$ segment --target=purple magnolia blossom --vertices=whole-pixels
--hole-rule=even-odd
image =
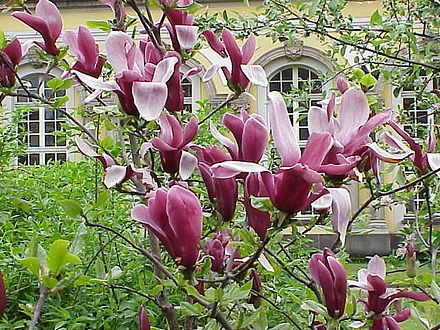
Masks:
[[[255,114],[249,115],[246,111],[242,111],[240,116],[236,116],[228,113],[223,116],[222,124],[229,129],[234,137],[235,141],[233,141],[219,132],[211,122],[211,131],[214,137],[227,148],[233,160],[245,161],[257,163],[260,161],[268,144],[269,135],[266,123],[261,115]]]
[[[365,305],[365,312],[374,320],[370,330],[400,330],[398,323],[405,321],[411,316],[411,309],[406,309],[395,315],[390,315],[388,309],[389,305],[401,298],[406,298],[418,301],[427,301],[431,299],[427,294],[419,292],[413,292],[399,289],[389,288],[385,282],[386,270],[386,266],[383,259],[376,255],[372,258],[368,264],[368,268],[359,270],[358,275],[358,282],[351,282],[350,286],[361,288],[367,292],[367,301],[362,301]]]
[[[7,296],[4,281],[2,273],[0,271],[0,317],[3,315],[6,308]]]
[[[231,157],[220,149],[219,147],[214,146],[205,148],[197,147],[197,151],[196,156],[198,160],[198,167],[203,180],[207,189],[210,200],[215,206],[224,221],[228,221],[232,219],[235,213],[237,198],[238,200],[238,185],[235,178],[218,179],[214,177],[210,167],[214,164],[219,163],[224,161],[231,160]]]
[[[316,281],[317,285],[321,287],[325,303],[329,316],[333,318],[339,318],[344,314],[347,291],[347,280],[345,271],[343,267],[336,258],[335,254],[330,249],[325,248],[323,252],[314,254],[309,261],[309,271],[312,277]]]
[[[56,56],[58,55],[60,51],[56,46],[56,42],[60,35],[63,27],[62,17],[57,7],[50,0],[39,0],[35,8],[35,15],[32,15],[26,12],[16,12],[12,13],[12,16],[18,19],[33,29],[40,33],[43,38],[44,42],[34,42],[42,49],[49,54]]]
[[[138,316],[139,330],[150,330],[149,318],[148,315],[145,310],[144,307],[141,306],[138,313]]]
[[[390,122],[390,125],[397,134],[408,144],[412,154],[410,157],[414,165],[418,170],[420,174],[425,174],[432,170],[440,169],[440,153],[435,153],[436,149],[436,140],[435,136],[433,118],[430,118],[429,123],[429,134],[427,140],[428,149],[426,153],[423,152],[422,146],[413,138],[399,125],[395,121]],[[408,148],[392,136],[388,135],[387,138],[387,142],[393,147],[398,150],[408,151]]]
[[[202,210],[199,199],[190,191],[178,185],[174,185],[168,191],[162,188],[158,189],[148,196],[148,206],[141,204],[136,205],[132,212],[132,217],[147,227],[156,235],[170,255],[175,260],[176,264],[181,265],[187,268],[192,268],[195,264],[199,256],[199,250],[198,246],[201,239],[202,231]]]
[[[78,149],[82,154],[86,156],[95,158],[101,162],[105,171],[104,174],[104,185],[109,189],[128,181],[136,177],[145,179],[145,183],[147,187],[152,185],[152,181],[148,179],[149,175],[145,171],[141,170],[134,170],[131,165],[123,166],[117,164],[114,158],[109,155],[105,153],[99,155],[93,148],[80,138],[77,135],[74,139]]]
[[[267,86],[267,78],[263,68],[258,65],[248,65],[256,49],[256,41],[255,36],[251,34],[245,41],[240,49],[237,44],[233,35],[228,29],[224,29],[222,33],[222,43],[213,32],[208,30],[203,33],[211,48],[221,56],[224,57],[229,57],[231,62],[231,68],[215,64],[208,68],[203,78],[204,81],[209,81],[217,72],[221,68],[227,80],[229,88],[237,94],[241,94],[248,86],[251,83],[265,87]]]
[[[226,231],[221,231],[215,235],[213,239],[207,239],[205,243],[204,251],[212,258],[212,262],[211,269],[218,273],[222,272],[228,257],[226,253],[226,246],[228,245],[230,237]]]
[[[99,48],[94,39],[90,31],[85,26],[80,26],[77,32],[73,31],[66,31],[63,35],[63,42],[70,46],[70,52],[77,58],[77,62],[72,67],[72,69],[96,78],[100,76],[105,60],[102,56],[99,55]]]
[[[163,112],[159,118],[159,124],[161,128],[161,132],[159,136],[152,139],[151,144],[155,149],[159,150],[164,171],[171,174],[180,173],[186,180],[195,167],[197,162],[196,158],[186,151],[189,147],[189,143],[193,140],[197,133],[198,127],[196,118],[194,117],[187,123],[184,129],[182,127],[175,117]]]
[[[189,50],[193,48],[197,42],[198,34],[198,27],[193,25],[193,15],[189,14],[188,12],[176,9],[166,9],[165,12],[168,22],[165,23],[166,28],[168,29],[174,50],[179,53],[183,50]]]
[[[240,161],[227,161],[212,165],[211,169],[215,178],[230,178],[242,173],[263,173],[261,177],[262,183],[273,205],[280,210],[290,215],[305,209],[318,198],[322,195],[329,192],[322,187],[323,179],[319,172],[322,163],[333,144],[333,140],[329,132],[313,132],[310,137],[302,154],[292,126],[291,126],[286,106],[280,93],[271,91],[270,96],[269,112],[274,143],[281,157],[281,165],[273,174],[257,163]],[[340,193],[332,205],[339,216],[333,218],[345,222],[335,226],[341,236],[345,235],[346,226],[350,205],[348,193]],[[319,190],[315,193],[311,192],[314,185]],[[344,203],[339,203],[342,198]],[[225,145],[229,144],[226,140]]]
[[[16,69],[22,58],[22,48],[19,40],[15,38],[4,47],[4,49],[0,50],[0,86],[7,88],[13,87],[15,83],[16,79]]]
[[[142,54],[140,50],[129,36],[125,33],[116,31],[109,34],[105,44],[108,60],[115,72],[115,81],[105,82],[77,71],[74,71],[81,80],[92,88],[98,91],[93,95],[96,96],[103,90],[114,91],[118,96],[122,109],[129,115],[139,116],[148,121],[157,119],[160,115],[169,97],[173,93],[168,92],[167,83],[173,75],[179,60],[176,56],[170,56],[162,59],[158,62],[148,62],[149,58],[153,60],[154,56],[145,56],[152,53]]]
[[[363,91],[348,87],[347,83],[340,77],[337,82],[338,87],[343,94],[340,100],[340,104],[338,108],[336,106],[336,98],[334,92],[326,103],[326,109],[314,106],[310,108],[308,116],[309,128],[309,133],[318,132],[329,132],[334,140],[334,144],[319,167],[319,171],[323,172],[332,178],[340,180],[351,174],[353,169],[359,165],[360,161],[371,153],[370,161],[372,162],[373,170],[378,170],[375,162],[378,158],[385,161],[394,162],[403,160],[409,154],[403,154],[396,158],[391,157],[380,148],[371,140],[370,135],[374,129],[390,120],[392,113],[390,109],[375,115],[370,118],[370,113],[367,99]]]
[[[120,28],[122,28],[124,24],[126,17],[126,10],[123,4],[123,0],[98,0],[103,4],[109,6],[112,10],[114,14],[116,21],[116,26]]]
[[[244,191],[244,203],[246,211],[247,219],[249,224],[254,230],[258,235],[262,241],[265,239],[267,231],[272,225],[270,212],[266,211],[262,211],[257,209],[252,206],[252,196],[257,197],[269,197],[270,193],[269,189],[265,185],[265,181],[262,176],[269,175],[271,174],[267,173],[250,173],[246,178],[245,182]]]

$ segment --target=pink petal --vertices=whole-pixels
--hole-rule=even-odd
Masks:
[[[125,33],[120,31],[112,31],[108,36],[105,44],[105,48],[108,60],[115,72],[119,73],[132,68],[137,57],[142,56],[134,44],[132,38]],[[128,53],[132,48],[133,53],[132,58],[129,63]],[[136,56],[136,51],[140,54]]]
[[[202,232],[202,210],[199,199],[190,191],[178,185],[173,185],[168,192],[168,197],[166,209],[170,220],[170,225],[177,238],[179,238],[179,242],[175,242],[175,244],[181,244],[182,256],[181,264],[186,267],[192,267],[197,260],[199,254],[197,246],[201,238]]]
[[[268,138],[269,138],[267,126],[266,126],[262,117],[257,115],[254,115],[245,123],[242,138],[242,154],[243,160],[258,163],[263,155],[268,143]]]
[[[173,56],[165,58],[159,62],[154,73],[152,81],[155,82],[166,82],[170,79],[173,74],[175,70],[175,66],[179,61],[178,57]]]
[[[313,202],[311,205],[313,209],[319,212],[324,212],[328,210],[330,210],[332,203],[332,196],[329,192],[328,194],[323,195]]]
[[[104,184],[108,189],[112,188],[121,183],[122,183],[125,178],[127,172],[127,168],[124,166],[116,165],[112,165],[105,170],[104,179]]]
[[[198,27],[196,26],[180,25],[176,25],[175,27],[176,31],[177,39],[182,49],[189,50],[193,48],[197,43],[198,33]]]
[[[336,81],[336,83],[337,87],[341,94],[345,93],[349,88],[347,81],[343,78],[342,77],[338,77]]]
[[[386,273],[386,265],[384,260],[377,255],[376,255],[369,261],[368,265],[368,269],[367,270],[368,274],[373,274],[379,276],[380,278],[385,279]]]
[[[366,123],[368,119],[369,115],[369,107],[368,102],[365,95],[362,91],[351,88],[344,93],[341,99],[341,103],[338,118],[340,125],[340,129],[338,139],[341,143],[345,144],[352,137],[353,133],[357,131],[358,128]]]
[[[429,117],[429,127],[428,146],[428,153],[432,153],[435,152],[436,145],[437,143],[435,133],[434,113],[430,116]]]
[[[78,136],[75,136],[74,139],[75,142],[79,151],[86,156],[93,157],[99,157],[100,155],[88,144]]]
[[[165,105],[167,99],[168,91],[167,87],[165,83],[157,82],[134,82],[132,91],[133,95],[134,103],[139,112],[140,117],[148,121],[154,120],[158,119]]]
[[[242,70],[244,74],[250,82],[251,83],[258,86],[267,87],[268,83],[267,77],[265,72],[262,66],[258,65],[241,65],[241,70]]]
[[[195,137],[198,131],[198,125],[196,117],[192,117],[190,121],[186,124],[184,129],[183,132],[183,137],[182,146],[185,146],[189,144]]]
[[[302,156],[300,162],[309,166],[312,170],[317,170],[320,166],[327,154],[333,146],[333,140],[331,136],[328,132],[321,133],[313,132],[310,136],[308,140]]]
[[[282,159],[282,165],[287,166],[295,164],[299,161],[301,154],[298,142],[297,141],[293,127],[290,121],[285,103],[280,93],[278,92],[270,92],[269,97],[270,103],[268,108],[272,129],[272,133],[275,145]]]
[[[213,77],[218,71],[221,67],[221,65],[212,64],[208,69],[207,69],[202,78],[202,81],[205,82],[206,82],[212,79]]]
[[[244,43],[243,42],[241,53],[242,51],[242,64],[246,64],[250,62],[251,59],[254,54],[256,47],[256,39],[254,35],[250,34]]]
[[[400,153],[390,153],[377,145],[377,143],[371,143],[366,145],[373,153],[375,157],[388,163],[398,163],[402,161],[408,157],[411,156],[412,152],[413,151],[409,151]]]
[[[308,114],[308,127],[309,133],[316,132],[324,132],[328,131],[328,125],[329,123],[327,113],[324,109],[320,108],[321,107],[312,106],[309,111]]]
[[[40,17],[45,21],[49,28],[49,32],[52,40],[55,42],[60,35],[62,31],[63,24],[61,15],[58,9],[55,4],[48,0],[39,0],[35,8],[35,12],[36,16]]]
[[[215,34],[215,33],[210,30],[207,30],[202,33],[205,37],[208,43],[211,48],[212,49],[222,57],[227,57],[226,50],[223,45]]]
[[[328,188],[328,190],[332,196],[332,222],[334,231],[339,233],[342,244],[344,247],[347,232],[348,224],[350,219],[351,207],[351,202],[350,195],[347,189],[341,188]]]
[[[262,166],[258,164],[250,162],[234,161],[227,161],[218,163],[211,166],[211,170],[215,178],[224,179],[233,177],[238,174],[243,173],[255,173],[268,172],[268,170]]]
[[[406,321],[411,315],[411,309],[409,308],[403,310],[398,314],[393,316],[393,319],[400,323]]]
[[[183,151],[182,154],[179,165],[179,173],[182,180],[186,180],[190,178],[197,165],[197,158],[193,155],[187,151]]]
[[[432,171],[436,170],[440,168],[440,154],[438,153],[429,153],[425,156],[427,156],[428,163],[430,168]],[[437,171],[437,175],[440,176],[440,171]]]
[[[120,87],[119,86],[115,81],[105,82],[96,78],[84,74],[78,71],[73,70],[72,73],[74,73],[80,80],[93,89],[99,90],[101,91],[105,90],[106,91],[121,91]]]
[[[233,158],[237,159],[238,157],[238,148],[237,144],[225,136],[220,133],[215,126],[211,120],[210,122],[210,130],[213,137],[217,139],[220,143],[226,147],[233,157]]]
[[[140,307],[138,314],[139,330],[150,330],[149,319],[147,314],[144,308],[142,307]]]
[[[20,41],[16,38],[14,38],[3,50],[3,51],[9,58],[14,66],[18,65],[20,62],[23,56],[22,51],[22,47]]]

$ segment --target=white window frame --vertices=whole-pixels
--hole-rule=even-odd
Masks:
[[[45,155],[51,153],[58,153],[62,152],[66,153],[66,161],[72,160],[72,154],[69,150],[69,141],[66,140],[66,146],[36,147],[32,147],[28,146],[25,152],[27,156],[30,152],[34,154],[39,153],[39,165],[46,165]],[[33,75],[44,75],[56,77],[60,77],[62,73],[60,70],[53,70],[49,74],[42,68],[36,69],[31,63],[24,63],[18,69],[18,75],[23,78]],[[44,137],[45,127],[44,106],[38,104],[39,116],[39,136],[40,141],[44,141]],[[27,104],[25,103],[17,103],[17,97],[8,96],[5,100],[5,104],[8,111],[12,113],[16,106]],[[65,105],[66,112],[71,112],[71,110],[74,106],[74,89],[73,87],[66,90],[66,95],[69,99]],[[18,157],[16,157],[13,162],[17,167],[19,164]],[[29,102],[31,106],[37,103]]]

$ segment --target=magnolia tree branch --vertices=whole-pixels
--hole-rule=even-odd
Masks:
[[[44,306],[46,300],[48,296],[49,292],[48,288],[42,283],[40,285],[40,293],[39,298],[35,307],[29,327],[29,330],[33,330],[37,328],[36,327],[39,317],[40,316]]]

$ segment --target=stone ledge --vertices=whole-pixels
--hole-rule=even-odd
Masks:
[[[348,236],[346,244],[346,250],[351,256],[360,257],[371,256],[377,254],[381,256],[388,255],[393,251],[397,249],[399,244],[403,239],[401,235],[385,233],[381,234],[371,233],[369,234]],[[336,234],[311,234],[306,237],[312,240],[312,246],[321,249],[332,246],[336,239]]]

